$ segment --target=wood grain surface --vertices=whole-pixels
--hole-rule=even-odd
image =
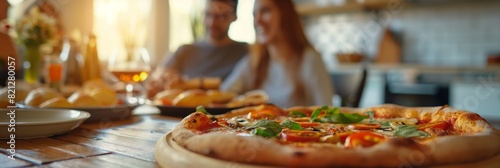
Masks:
[[[136,115],[120,120],[109,120],[105,119],[84,124],[72,131],[63,135],[55,136],[47,138],[16,140],[16,156],[14,161],[7,157],[9,147],[6,140],[0,140],[0,167],[103,167],[109,168],[118,167],[159,167],[154,158],[154,146],[158,139],[174,128],[181,119],[155,114],[149,115]]]

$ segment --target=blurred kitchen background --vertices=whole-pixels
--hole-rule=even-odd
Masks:
[[[500,1],[488,0],[373,0],[301,0],[297,0],[297,8],[303,16],[303,22],[310,40],[321,54],[332,75],[337,93],[346,100],[358,98],[356,93],[361,91],[357,82],[362,82],[362,70],[367,69],[368,73],[358,106],[367,107],[385,103],[392,103],[410,106],[437,106],[448,104],[453,107],[470,110],[479,113],[498,125],[500,120],[500,112],[497,108],[500,101],[499,61],[500,57]]]
[[[300,14],[309,39],[321,54],[332,76],[336,93],[335,104],[340,105],[365,107],[389,103],[411,106],[439,106],[447,104],[451,106],[477,112],[496,124],[500,124],[500,112],[497,108],[500,101],[500,1],[496,0],[305,0],[295,0],[296,8]],[[105,62],[114,50],[121,47],[120,36],[115,29],[126,26],[119,21],[137,15],[138,21],[146,28],[144,45],[154,63],[164,59],[180,45],[195,41],[200,35],[196,28],[202,15],[200,10],[203,6],[203,0],[62,0],[7,0],[8,3],[2,2],[0,20],[18,18],[29,5],[44,2],[52,5],[59,18],[64,35],[79,39],[84,34],[93,32],[97,37],[100,61]],[[238,8],[238,20],[231,26],[230,37],[236,40],[253,43],[254,39],[252,16],[253,0],[240,0]],[[2,42],[0,53],[3,56],[16,53],[6,53],[8,43]]]

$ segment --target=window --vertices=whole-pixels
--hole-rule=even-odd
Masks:
[[[194,12],[203,13],[205,0],[171,0],[167,1],[161,0],[94,0],[93,30],[97,37],[99,56],[102,61],[107,61],[110,55],[116,52],[126,50],[123,44],[124,32],[134,38],[139,46],[146,47],[152,58],[153,63],[157,62],[169,52],[174,52],[180,45],[192,43],[194,40],[191,30],[190,18]],[[229,35],[233,40],[251,43],[255,42],[255,35],[253,25],[253,15],[252,15],[254,0],[240,0],[238,5],[237,20],[230,26]]]
[[[93,30],[97,38],[97,41],[99,53],[99,57],[101,61],[106,61],[113,52],[123,51],[125,50],[124,41],[128,41],[129,45],[134,45],[138,47],[145,47],[145,44],[148,37],[148,31],[149,19],[151,15],[151,8],[152,0],[143,0],[139,1],[133,0],[94,0],[94,19]]]
[[[255,31],[253,25],[253,12],[254,0],[239,0],[237,15],[238,19],[232,24],[230,29],[229,32],[229,36],[233,39],[237,41],[239,41],[246,42],[250,44],[254,42],[255,40]]]

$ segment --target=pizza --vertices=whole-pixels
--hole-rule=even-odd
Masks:
[[[256,165],[296,167],[329,167],[334,166],[363,167],[367,166],[376,167],[400,167],[429,166],[471,162],[490,158],[500,154],[500,131],[489,124],[482,118],[478,114],[445,106],[441,107],[406,107],[394,105],[383,105],[364,109],[350,108],[314,107],[296,107],[285,109],[268,104],[238,109],[220,115],[211,115],[202,108],[184,118],[171,133],[173,141],[189,151],[225,161]]]

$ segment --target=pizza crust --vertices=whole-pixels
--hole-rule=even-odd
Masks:
[[[172,131],[173,140],[188,150],[201,154],[220,159],[229,161],[262,165],[277,166],[312,167],[339,166],[381,166],[385,167],[424,166],[469,162],[488,158],[500,153],[500,132],[474,113],[455,109],[447,107],[439,111],[440,107],[410,108],[393,105],[384,105],[376,107],[364,109],[341,108],[342,112],[360,113],[372,110],[377,117],[412,117],[426,121],[453,121],[455,130],[460,130],[464,134],[438,137],[422,142],[408,138],[393,138],[371,147],[363,148],[346,149],[332,144],[312,145],[308,147],[300,147],[281,144],[275,141],[260,137],[246,136],[214,132],[215,133],[198,134],[184,127],[185,119]],[[231,115],[248,113],[251,108],[232,111]]]
[[[233,110],[227,113],[214,116],[217,118],[231,118],[235,116],[244,115],[250,113],[248,112],[257,111],[264,109],[264,108],[269,109],[277,113],[282,113],[282,115],[286,115],[286,113],[281,109],[273,105],[267,104],[262,104],[264,105],[246,107],[238,109]]]
[[[471,112],[463,110],[456,109],[449,107],[406,107],[388,104],[381,106],[351,111],[360,113],[366,111],[374,111],[375,117],[378,118],[391,118],[396,117],[415,118],[421,121],[433,122],[440,121],[445,121],[451,123],[455,129],[464,133],[475,133],[484,132],[490,130],[496,130],[495,128],[482,118],[476,113]]]

